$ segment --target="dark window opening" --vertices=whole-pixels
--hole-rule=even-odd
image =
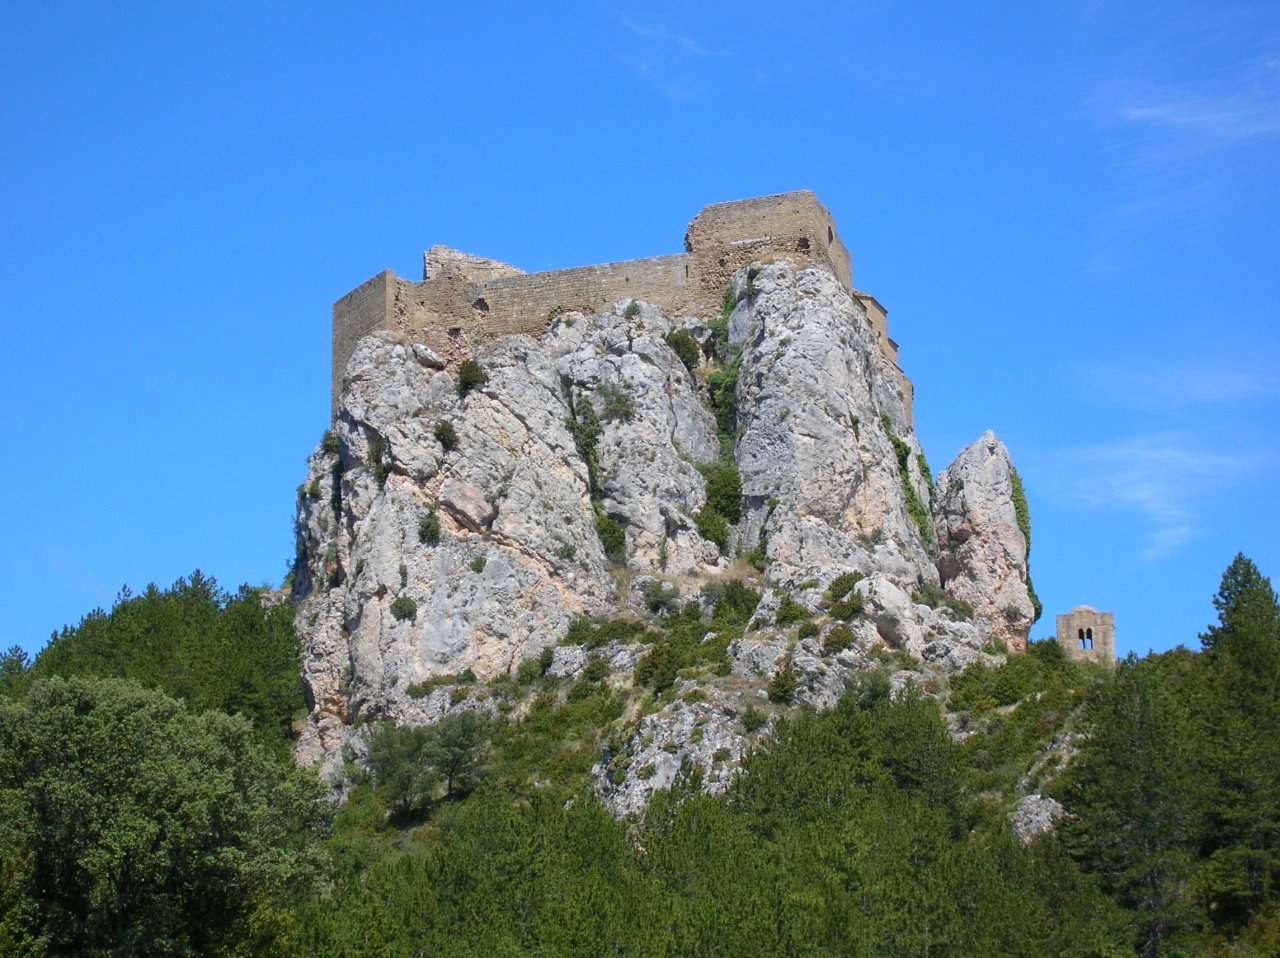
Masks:
[[[834,241],[834,234],[833,230],[829,225],[828,230],[828,242],[831,243]]]
[[[481,313],[488,313],[490,308],[486,300],[482,297],[475,299],[472,305],[474,310]]]
[[[796,248],[798,252],[807,253],[810,249],[810,241],[808,237],[802,237],[797,241]]]

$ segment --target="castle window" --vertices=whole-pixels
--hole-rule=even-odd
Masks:
[[[489,311],[489,306],[486,300],[482,297],[475,299],[472,305],[474,310],[480,313],[487,314]]]
[[[829,225],[828,230],[828,242],[831,243],[834,241],[834,234],[833,230]]]
[[[798,252],[808,253],[810,249],[810,242],[808,237],[802,237],[797,241],[796,248]]]
[[[1086,642],[1085,629],[1078,629],[1078,647],[1080,650],[1084,650],[1088,648]]]

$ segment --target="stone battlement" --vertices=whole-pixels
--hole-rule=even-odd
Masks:
[[[604,312],[620,299],[637,299],[652,303],[671,316],[712,317],[718,313],[723,293],[735,271],[752,262],[786,259],[801,265],[815,264],[827,267],[863,306],[887,356],[897,364],[897,345],[888,335],[885,309],[872,297],[852,288],[850,256],[835,230],[832,216],[809,190],[710,205],[702,210],[686,228],[684,253],[621,262],[526,274],[514,266],[435,245],[424,254],[424,278],[420,283],[405,280],[385,270],[338,300],[333,306],[332,403],[336,409],[345,368],[359,339],[378,330],[400,331],[422,339],[452,362],[469,355],[475,343],[513,333],[541,334],[560,314],[573,311],[589,314]],[[908,417],[911,411],[912,385],[899,370]]]

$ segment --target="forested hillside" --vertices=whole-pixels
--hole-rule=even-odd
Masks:
[[[1056,643],[1038,642],[995,669],[977,663],[941,688],[895,687],[892,661],[862,675],[831,711],[779,711],[723,795],[702,795],[691,767],[639,817],[616,821],[594,796],[582,757],[612,747],[600,730],[612,717],[612,691],[596,677],[557,678],[536,660],[493,692],[529,706],[492,717],[456,715],[428,729],[376,729],[347,800],[330,814],[310,773],[293,771],[284,747],[290,717],[299,709],[295,645],[285,607],[268,608],[252,589],[230,597],[201,576],[121,601],[57,635],[31,665],[11,651],[0,674],[0,953],[19,955],[747,955],[1274,955],[1280,951],[1280,615],[1270,582],[1242,555],[1228,567],[1214,601],[1219,615],[1191,650],[1127,659],[1111,671],[1066,661]],[[1024,844],[1009,825],[1014,804],[1037,791],[1060,800],[1066,813],[1052,830]]]

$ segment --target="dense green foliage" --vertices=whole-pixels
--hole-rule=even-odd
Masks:
[[[264,738],[283,748],[293,719],[305,706],[299,677],[300,650],[293,626],[294,607],[288,602],[265,603],[263,590],[242,587],[233,597],[222,590],[215,580],[197,572],[162,591],[151,585],[139,596],[123,588],[110,612],[93,611],[76,626],[63,628],[37,657],[27,678],[84,676],[122,678],[184,700],[195,711],[214,710],[245,715]]]
[[[1270,583],[1243,555],[1224,574],[1200,655],[1181,649],[1108,668],[1069,660],[1056,642],[1036,642],[995,669],[979,664],[935,686],[965,737],[953,739],[936,702],[911,686],[891,697],[888,675],[870,671],[831,712],[785,711],[798,677],[786,654],[766,689],[775,705],[745,707],[738,718],[749,733],[775,722],[723,796],[703,796],[692,765],[635,821],[615,822],[591,793],[592,766],[601,762],[617,782],[654,771],[627,765],[625,740],[646,710],[702,690],[672,687],[679,675],[736,684],[724,650],[750,623],[761,596],[743,581],[727,578],[704,587],[701,602],[666,601],[670,590],[655,588],[659,621],[576,619],[566,639],[589,650],[579,681],[550,675],[553,650],[482,686],[464,672],[447,684],[494,706],[494,719],[464,710],[427,729],[378,728],[368,737],[368,764],[328,832],[327,862],[316,855],[321,822],[314,781],[281,761],[284,713],[269,678],[286,667],[296,694],[296,645],[284,607],[266,608],[252,589],[229,598],[203,577],[120,601],[59,635],[32,665],[17,648],[0,657],[0,955],[297,956],[776,954],[807,955],[1272,955],[1280,953],[1280,607]],[[1013,837],[1007,817],[1016,798],[1034,790],[1059,797],[1071,816],[1028,846]],[[841,576],[824,595],[828,652],[855,640],[841,605],[856,596],[857,575]],[[614,642],[646,644],[630,689],[605,665],[603,645]],[[183,691],[192,709],[138,683]],[[193,708],[240,710],[255,722]]]
[[[686,772],[670,794],[660,792],[633,837],[586,794],[567,804],[536,791],[517,802],[507,790],[482,788],[469,802],[442,807],[429,833],[419,832],[403,851],[380,842],[381,816],[362,799],[348,828],[364,840],[335,843],[341,879],[330,897],[300,914],[305,953],[335,956],[540,955],[1079,955],[1098,954],[1115,939],[1116,911],[1085,882],[1051,842],[1027,849],[965,792],[959,749],[950,742],[934,705],[917,697],[889,702],[886,684],[873,684],[826,715],[802,715],[779,724],[775,739],[747,761],[746,772],[724,800],[696,795],[696,775]]]
[[[739,471],[735,460],[728,458],[698,466],[706,481],[707,504],[729,523],[737,523],[741,516],[742,485]]]
[[[290,928],[290,897],[306,892],[318,876],[319,787],[313,776],[293,770],[257,741],[246,720],[210,712],[197,714],[165,695],[118,679],[38,679],[22,700],[0,699],[0,867],[7,884],[0,896],[0,952],[11,955],[176,956],[199,955],[253,955],[270,953]]]
[[[1086,704],[1083,721],[1090,738],[1057,790],[1077,817],[1067,831],[1073,853],[1126,910],[1135,950],[1144,955],[1206,952],[1238,937],[1257,949],[1231,954],[1280,954],[1280,608],[1270,584],[1249,560],[1238,555],[1226,572],[1214,602],[1220,620],[1202,636],[1204,653],[1198,657],[1183,650],[1121,662],[1112,680]]]
[[[1031,532],[1030,515],[1023,484],[1017,470],[1011,466],[1010,471],[1011,475],[1012,499],[1015,509],[1016,521],[1026,541],[1026,553],[1027,571],[1026,584],[1034,612],[1033,622],[1042,618],[1043,606],[1037,595],[1031,578],[1029,560],[1031,549]]]
[[[919,530],[922,538],[926,544],[931,543],[933,538],[933,530],[928,505],[921,501],[910,478],[909,464],[911,459],[911,447],[894,432],[891,420],[887,414],[881,413],[881,424],[894,450],[899,469],[900,480],[904,495],[908,514]],[[920,467],[927,470],[927,465],[921,453],[920,460]],[[926,472],[930,486],[932,482],[931,476]]]

